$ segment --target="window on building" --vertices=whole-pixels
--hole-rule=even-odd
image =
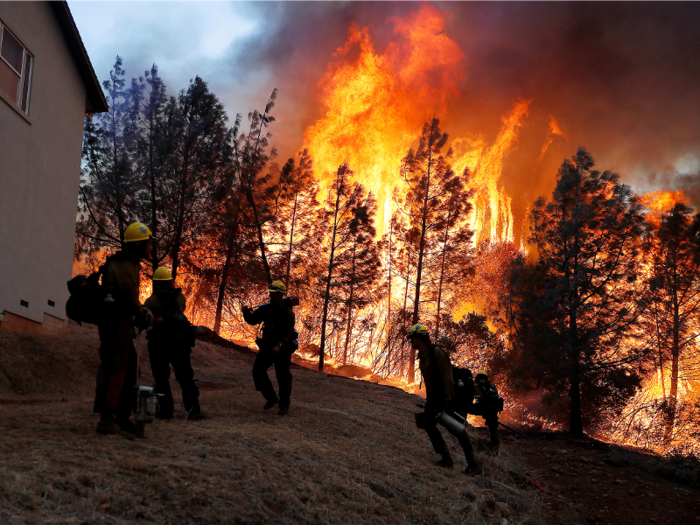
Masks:
[[[13,34],[0,22],[0,91],[9,98],[21,109],[27,114],[29,110],[29,97],[31,85],[31,74],[33,57]]]

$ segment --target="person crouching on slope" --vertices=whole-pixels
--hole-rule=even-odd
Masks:
[[[102,275],[102,286],[107,296],[103,304],[98,325],[98,331],[100,339],[100,364],[97,372],[94,411],[100,414],[100,420],[97,426],[97,434],[119,434],[130,439],[135,438],[136,428],[130,418],[134,403],[134,387],[136,379],[136,353],[133,341],[133,326],[144,328],[153,323],[153,317],[150,311],[142,306],[139,300],[140,262],[150,252],[151,240],[151,230],[141,222],[135,222],[128,226],[124,234],[123,249],[110,257]]]
[[[174,401],[169,382],[171,363],[182,392],[183,403],[187,412],[186,419],[194,421],[204,419],[199,402],[199,391],[194,380],[194,372],[191,365],[191,350],[195,343],[195,329],[185,315],[186,299],[180,288],[176,288],[171,272],[166,268],[160,267],[152,274],[153,294],[145,301],[145,306],[151,310],[155,319],[153,326],[147,331],[149,358],[155,383],[154,393],[164,394],[158,400],[158,409],[155,416],[164,419],[171,419],[174,411]]]
[[[463,424],[450,416],[452,409],[451,405],[454,392],[454,383],[452,367],[448,356],[440,346],[432,344],[427,328],[421,324],[413,325],[408,334],[412,347],[418,352],[419,365],[426,389],[426,404],[423,414],[416,414],[416,425],[425,430],[436,453],[441,454],[441,459],[437,462],[438,466],[452,468],[453,462],[448,448],[437,426],[437,422],[445,427],[450,433],[456,437],[462,447],[467,464],[465,471],[468,474],[480,473],[484,470],[475,457],[471,440]]]
[[[269,410],[279,403],[279,415],[286,415],[289,411],[292,386],[292,375],[290,369],[292,355],[296,349],[295,342],[297,335],[294,329],[295,317],[292,307],[283,299],[287,287],[280,281],[275,281],[268,287],[270,302],[258,307],[254,310],[247,306],[242,306],[243,319],[252,326],[263,322],[262,338],[256,339],[259,349],[253,368],[253,377],[256,389],[261,392],[267,402],[263,409]],[[279,398],[268,376],[268,369],[274,364],[279,388]]]

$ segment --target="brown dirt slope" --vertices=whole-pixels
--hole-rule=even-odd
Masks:
[[[51,523],[70,524],[128,524],[137,523],[196,524],[329,523],[358,524],[388,523],[469,524],[584,523],[597,513],[554,485],[545,466],[532,461],[531,454],[556,442],[506,439],[499,457],[480,456],[487,466],[487,477],[470,478],[457,469],[439,469],[426,436],[414,428],[412,415],[420,398],[391,387],[327,375],[295,366],[292,411],[286,418],[262,410],[263,401],[252,385],[253,352],[198,342],[192,357],[207,419],[201,422],[186,422],[176,387],[176,419],[147,426],[145,440],[128,441],[116,436],[98,436],[94,431],[97,418],[91,411],[98,342],[95,328],[71,326],[69,333],[59,337],[0,334],[0,524]],[[532,468],[548,487],[544,493],[532,488]],[[459,466],[464,460],[454,439],[447,439]],[[144,354],[142,384],[151,383]]]

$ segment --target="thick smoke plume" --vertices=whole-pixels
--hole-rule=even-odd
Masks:
[[[516,231],[533,201],[540,195],[550,195],[557,169],[563,158],[570,157],[581,144],[594,154],[599,168],[617,171],[639,193],[660,189],[687,189],[698,182],[700,151],[700,98],[697,94],[697,80],[700,74],[700,5],[656,3],[447,3],[430,4],[445,16],[444,35],[456,43],[464,57],[452,78],[461,78],[448,100],[415,99],[415,115],[437,114],[450,137],[481,137],[486,144],[494,144],[505,116],[516,100],[531,101],[516,146],[504,157],[501,181],[506,194],[512,197]],[[253,38],[234,62],[236,70],[252,72],[252,77],[241,86],[262,99],[272,87],[281,88],[274,139],[283,157],[292,156],[302,145],[303,132],[323,117],[319,82],[334,59],[333,54],[347,42],[350,27],[366,28],[377,53],[383,53],[402,37],[396,31],[397,21],[414,17],[426,4],[402,3],[292,3],[254,4],[259,16],[270,22],[264,31]]]

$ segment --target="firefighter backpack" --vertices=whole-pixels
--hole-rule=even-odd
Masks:
[[[92,324],[98,324],[102,312],[106,294],[100,283],[100,278],[111,260],[111,256],[97,271],[88,276],[78,275],[67,282],[67,284],[70,296],[66,304],[66,315],[80,325],[83,323]]]
[[[455,390],[453,400],[455,410],[461,415],[466,417],[472,404],[475,391],[473,378],[471,370],[453,366],[453,377],[455,386]]]

